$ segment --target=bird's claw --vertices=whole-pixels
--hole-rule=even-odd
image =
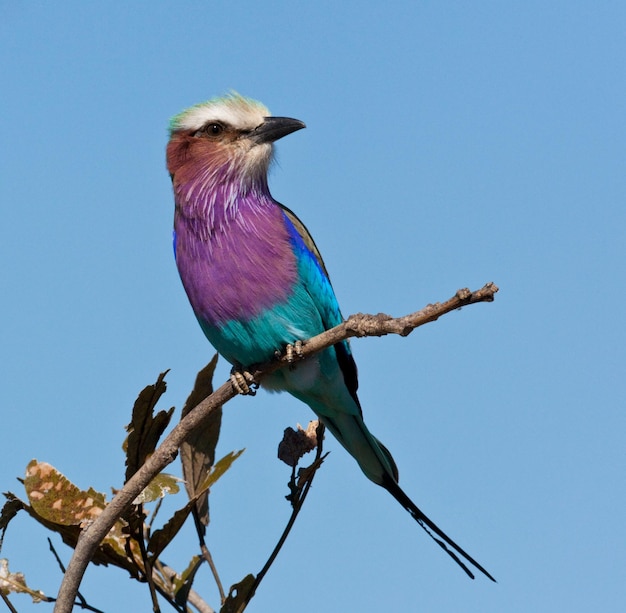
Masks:
[[[287,345],[285,350],[286,360],[292,369],[296,359],[300,360],[304,358],[303,351],[303,343],[300,339],[291,344]]]
[[[230,380],[234,390],[239,394],[244,395],[250,395],[254,396],[258,387],[253,375],[248,371],[233,367],[230,376]]]

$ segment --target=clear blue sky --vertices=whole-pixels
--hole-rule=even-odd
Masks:
[[[459,288],[494,281],[502,288],[494,304],[467,307],[405,338],[355,340],[366,422],[397,458],[403,487],[428,514],[494,574],[500,583],[468,580],[384,491],[370,483],[335,441],[290,539],[253,602],[253,611],[416,611],[501,613],[623,611],[626,604],[625,441],[626,81],[626,8],[622,2],[230,2],[2,3],[0,12],[2,271],[0,489],[23,493],[17,478],[32,457],[51,462],[80,486],[108,492],[123,481],[123,429],[138,391],[170,367],[165,407],[181,407],[197,371],[213,354],[195,321],[175,269],[171,248],[172,194],[164,162],[168,118],[188,106],[232,89],[263,101],[274,113],[303,119],[308,128],[281,141],[271,183],[274,196],[296,211],[309,227],[325,257],[344,315],[359,311],[401,315],[452,295]],[[227,477],[212,490],[209,544],[227,586],[260,569],[288,516],[285,499],[288,469],[275,458],[283,428],[311,420],[311,411],[290,397],[262,394],[228,404],[219,452],[248,448]],[[30,583],[53,596],[61,579],[41,530],[24,516],[11,525],[2,552]],[[89,569],[82,590],[92,604],[108,611],[149,610],[147,590],[116,569]],[[165,553],[166,562],[181,570],[196,549],[190,529],[179,547]],[[218,603],[207,568],[201,571],[195,586],[214,606]],[[20,612],[45,610],[23,596],[13,598]],[[66,563],[70,552],[56,539]],[[218,383],[228,375],[222,363]]]

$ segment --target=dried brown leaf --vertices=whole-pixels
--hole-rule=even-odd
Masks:
[[[191,512],[196,501],[192,499],[181,509],[177,510],[161,529],[154,531],[151,536],[148,543],[147,550],[153,559],[158,558],[162,552],[169,544],[179,531]]]
[[[181,444],[180,451],[185,486],[190,498],[197,497],[196,507],[198,516],[201,522],[205,526],[209,524],[208,491],[198,496],[201,490],[201,485],[215,461],[215,451],[219,436],[222,416],[222,410],[219,406],[200,427],[196,428],[187,441]],[[213,392],[212,381],[218,358],[216,353],[212,360],[197,375],[193,390],[187,399],[183,409],[181,418],[185,416],[196,406]]]
[[[105,496],[91,488],[86,491],[81,490],[48,463],[33,460],[28,464],[24,484],[29,501],[34,510],[43,518],[56,524],[65,525],[82,525],[93,520],[100,515],[105,506]]]
[[[229,593],[225,601],[220,610],[220,613],[240,613],[246,605],[251,597],[250,592],[254,587],[256,579],[254,575],[248,574],[244,579],[230,588]]]
[[[5,533],[9,523],[24,506],[22,502],[11,494],[9,493],[5,493],[6,501],[0,513],[0,550],[1,550]]]
[[[317,447],[317,428],[320,422],[316,420],[310,422],[305,431],[299,423],[296,430],[290,427],[286,428],[282,439],[278,447],[278,458],[291,467],[295,467],[300,459],[306,454]]]
[[[155,384],[146,386],[140,393],[133,407],[131,422],[126,428],[129,434],[126,443],[126,481],[143,465],[145,461],[154,451],[160,437],[168,425],[174,410],[173,406],[169,411],[160,411],[154,416],[153,411],[162,394],[166,391],[166,384],[164,378],[168,371],[160,374]]]
[[[187,607],[187,601],[196,572],[200,567],[203,561],[203,558],[199,556],[194,556],[188,566],[179,578],[174,579],[175,593],[175,602],[185,610]]]
[[[0,559],[0,593],[6,596],[11,593],[24,593],[28,594],[32,597],[34,604],[46,600],[46,596],[42,591],[29,588],[25,580],[23,573],[11,573],[9,569],[9,564],[7,559]]]
[[[95,519],[106,506],[105,495],[90,488],[85,492],[72,483],[61,473],[49,464],[34,460],[29,463],[24,484],[30,504],[19,501],[26,512],[37,521],[49,529],[60,534],[66,544],[74,548],[82,531],[82,527]],[[96,564],[111,564],[126,569],[133,576],[137,577],[142,569],[140,552],[137,545],[133,540],[128,547],[128,535],[125,531],[125,522],[119,518],[104,539],[92,560]],[[8,495],[10,500],[20,500],[12,495]]]

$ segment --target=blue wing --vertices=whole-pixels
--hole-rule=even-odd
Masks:
[[[320,252],[307,228],[294,212],[280,203],[290,229],[294,246],[297,250],[301,277],[312,299],[316,304],[320,314],[324,329],[329,329],[342,323],[343,319],[328,273]],[[360,404],[357,396],[358,382],[357,368],[348,341],[344,341],[334,346],[337,360],[347,388],[360,410]]]

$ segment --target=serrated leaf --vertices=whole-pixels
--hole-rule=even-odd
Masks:
[[[126,482],[143,465],[148,456],[153,453],[160,437],[169,423],[174,410],[173,406],[169,411],[160,411],[155,415],[153,415],[154,408],[162,395],[166,390],[166,385],[164,378],[168,371],[160,374],[155,384],[146,386],[140,393],[133,407],[131,422],[126,428],[129,433],[126,444]]]
[[[43,518],[56,524],[65,525],[79,525],[93,520],[100,515],[105,506],[105,496],[91,488],[86,491],[81,490],[48,463],[33,460],[28,464],[24,485],[30,503],[34,510]]]
[[[199,496],[201,489],[200,485],[215,462],[215,451],[219,436],[221,426],[222,410],[221,406],[216,408],[204,422],[194,430],[188,440],[181,444],[180,453],[186,489],[190,498],[197,497],[196,507],[198,516],[202,525],[207,526],[209,522],[208,491]],[[187,399],[183,409],[181,418],[185,416],[196,406],[213,392],[212,381],[218,358],[216,353],[212,360],[197,375],[193,390]]]
[[[162,552],[177,534],[192,510],[196,501],[192,499],[181,509],[177,510],[161,529],[154,531],[150,538],[147,548],[153,559],[158,558]]]
[[[211,487],[217,482],[232,465],[235,460],[246,450],[242,449],[240,450],[231,452],[222,458],[214,465],[209,473],[199,487],[199,491],[202,491]]]
[[[199,556],[194,556],[188,566],[179,578],[174,579],[175,593],[175,602],[184,609],[186,609],[188,596],[194,580],[197,571],[203,562],[203,558]]]
[[[248,574],[244,579],[230,588],[229,593],[225,601],[220,610],[220,613],[240,613],[248,602],[250,592],[253,588],[256,579],[254,575]]]
[[[0,559],[0,594],[7,595],[11,593],[24,593],[29,594],[32,598],[34,603],[40,602],[47,599],[42,591],[29,588],[25,580],[23,573],[11,573],[9,570],[9,564],[7,559]]]
[[[134,500],[132,504],[139,504],[152,502],[169,494],[177,494],[180,490],[178,483],[182,480],[170,474],[164,473],[159,473]]]

